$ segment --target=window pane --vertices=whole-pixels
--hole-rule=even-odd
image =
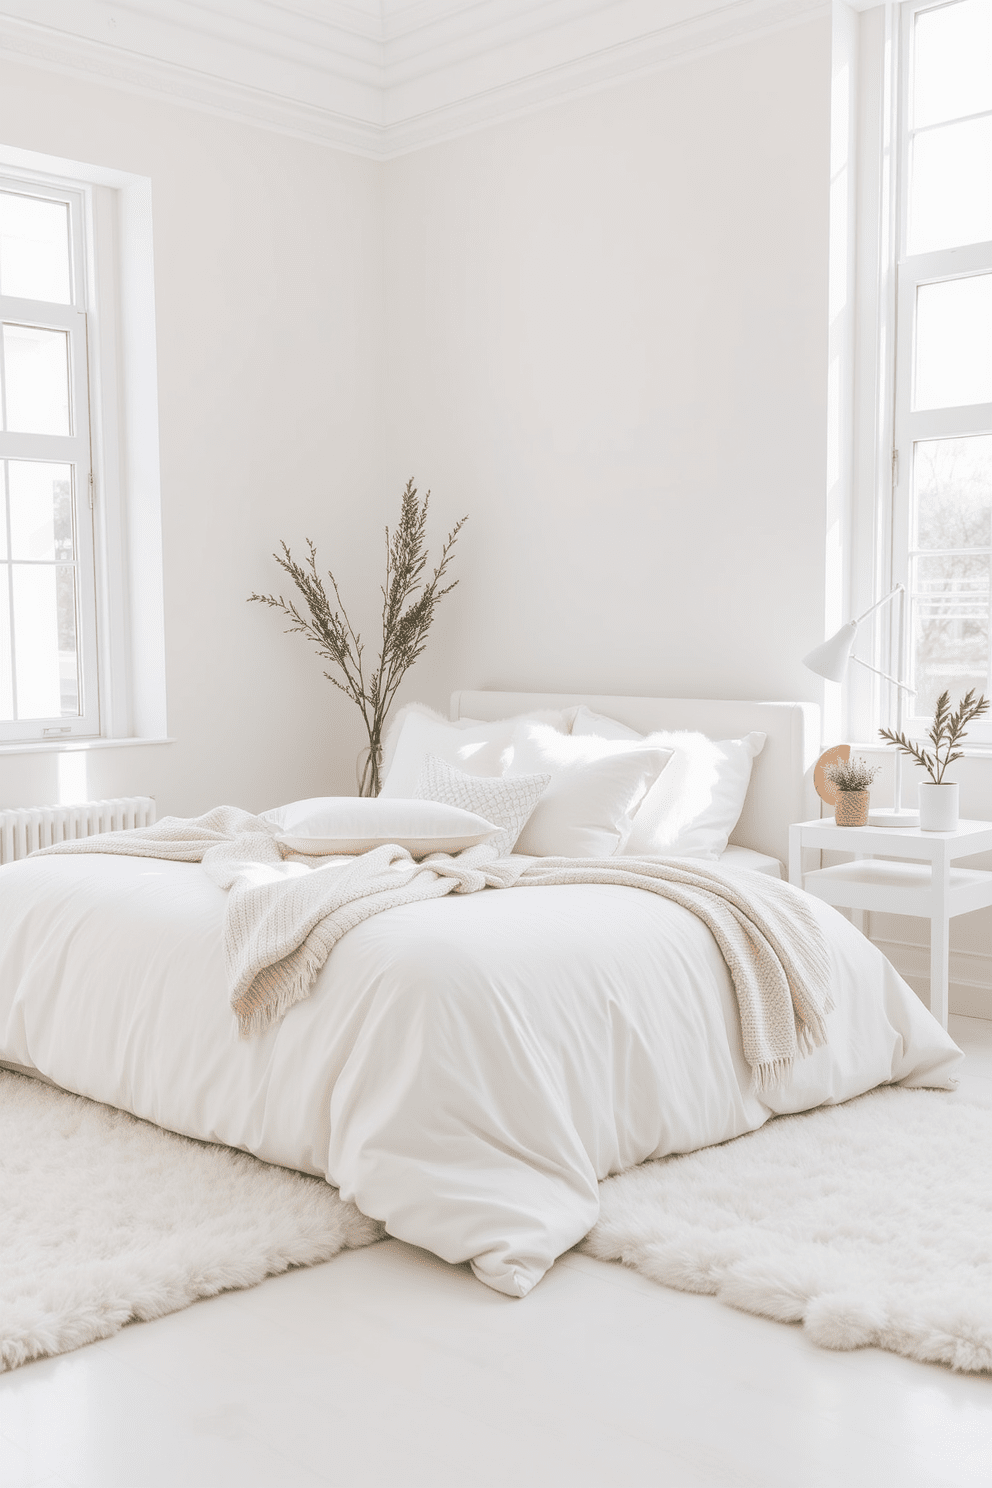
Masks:
[[[926,409],[992,402],[992,273],[920,286],[917,292],[916,317],[916,351],[913,407]]]
[[[61,717],[58,608],[55,565],[14,565],[11,569],[14,599],[15,662],[17,681],[18,715],[21,719]]]
[[[9,568],[5,565],[0,565],[0,721],[13,721],[12,674],[9,615]]]
[[[60,435],[69,434],[68,332],[11,324],[3,324],[3,349],[6,384],[6,427],[9,431]]]
[[[916,559],[916,574],[911,576],[913,591],[914,685],[918,692],[911,706],[915,716],[931,715],[940,693],[949,689],[953,703],[971,688],[988,692],[990,679],[989,614],[989,556]]]
[[[992,239],[992,116],[942,127],[914,136],[912,148],[908,253],[915,254]]]
[[[913,473],[915,498],[914,545],[919,549],[992,547],[992,434],[978,437],[922,441],[915,444]]]
[[[56,568],[56,593],[58,616],[59,674],[60,682],[60,710],[62,718],[78,716],[80,711],[79,680],[79,669],[76,616],[76,574],[74,566],[58,564]]]
[[[8,555],[7,550],[7,522],[6,499],[6,479],[7,471],[6,462],[0,461],[0,560],[6,559]]]
[[[913,126],[919,127],[992,109],[992,7],[987,0],[959,0],[959,2],[919,13],[915,19],[914,51]]]
[[[910,582],[913,610],[914,674],[918,695],[911,709],[917,716],[931,713],[940,692],[949,688],[954,702],[970,688],[989,690],[989,631],[992,530],[992,435],[917,442],[914,453],[914,536],[919,553],[911,562]]]
[[[64,304],[71,303],[69,240],[69,217],[67,204],[8,192],[0,192],[0,294]]]
[[[16,559],[71,561],[74,557],[70,465],[20,461],[9,461],[9,492],[12,556]]]
[[[11,568],[14,602],[14,652],[17,688],[17,713],[19,719],[67,717],[78,715],[78,665],[76,637],[75,573],[71,566],[48,564],[13,564]]]

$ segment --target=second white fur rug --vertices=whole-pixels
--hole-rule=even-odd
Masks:
[[[222,1290],[248,1287],[291,1266],[310,1265],[382,1238],[383,1228],[340,1200],[337,1191],[321,1180],[265,1164],[244,1153],[179,1137],[111,1108],[64,1093],[34,1079],[0,1070],[0,1370],[109,1336],[130,1320],[155,1318]]]
[[[843,1105],[770,1121],[764,1128],[718,1147],[652,1162],[601,1183],[601,1218],[580,1248],[599,1259],[619,1261],[670,1287],[715,1295],[735,1307],[781,1321],[802,1322],[810,1338],[823,1347],[847,1350],[871,1345],[964,1371],[992,1371],[992,1109],[940,1093],[886,1088]]]

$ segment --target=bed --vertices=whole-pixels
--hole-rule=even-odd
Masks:
[[[323,1177],[395,1236],[473,1270],[482,1282],[510,1296],[523,1297],[598,1218],[598,1181],[647,1159],[717,1143],[755,1129],[772,1116],[848,1099],[884,1082],[951,1087],[960,1052],[882,955],[831,907],[808,899],[828,944],[833,1001],[827,1042],[797,1063],[781,1087],[757,1093],[742,1054],[740,1018],[726,964],[706,926],[680,906],[634,888],[587,883],[448,897],[389,909],[351,928],[333,948],[309,996],[255,1039],[239,1038],[228,997],[221,938],[226,896],[198,864],[88,853],[34,858],[0,867],[0,1062],[193,1137],[241,1148],[271,1162]],[[497,720],[546,708],[585,707],[636,731],[696,729],[718,740],[758,731],[766,735],[723,866],[769,873],[785,858],[788,824],[813,815],[809,775],[819,744],[817,710],[802,704],[459,691],[452,697],[451,719]]]

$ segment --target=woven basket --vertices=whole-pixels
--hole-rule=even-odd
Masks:
[[[869,799],[870,794],[868,790],[861,791],[839,791],[835,807],[835,821],[838,826],[849,827],[865,826],[868,822]]]

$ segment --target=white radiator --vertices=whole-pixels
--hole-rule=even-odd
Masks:
[[[58,842],[88,837],[100,833],[153,824],[156,817],[155,802],[151,797],[138,796],[87,802],[64,806],[50,806],[0,810],[0,865],[22,858],[37,849]]]

